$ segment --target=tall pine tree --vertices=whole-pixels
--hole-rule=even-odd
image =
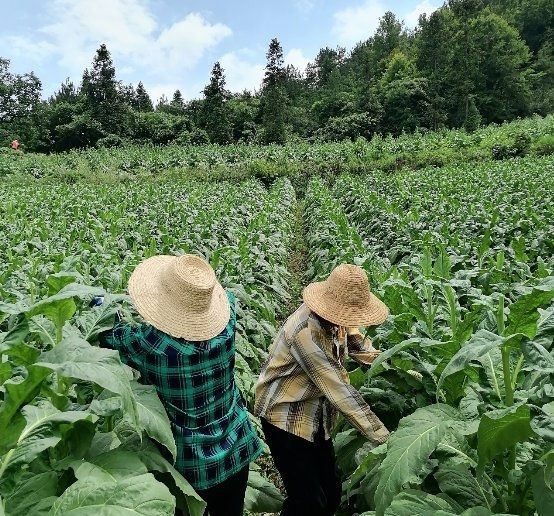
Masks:
[[[213,143],[225,144],[230,142],[232,135],[232,129],[226,104],[229,98],[229,94],[225,87],[226,82],[225,78],[224,71],[219,62],[216,62],[213,67],[209,83],[203,90],[204,97],[203,108],[203,119],[204,127],[210,138]]]
[[[137,86],[135,94],[135,109],[142,112],[149,112],[153,111],[153,105],[152,101],[145,88],[142,82],[140,81]]]
[[[97,51],[93,61],[93,65],[90,71],[86,70],[83,79],[83,90],[86,96],[87,104],[89,108],[93,119],[99,122],[104,130],[109,133],[119,134],[124,124],[124,102],[120,93],[119,83],[116,79],[116,74],[114,65],[109,51],[104,43]]]
[[[263,139],[265,143],[284,143],[286,140],[286,125],[288,121],[289,100],[286,92],[285,83],[286,74],[284,66],[283,50],[278,40],[275,38],[271,40],[268,51],[266,55],[267,59],[261,94],[260,112],[263,130]]]

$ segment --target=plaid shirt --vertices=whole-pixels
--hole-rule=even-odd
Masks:
[[[383,443],[388,436],[388,431],[356,390],[350,385],[348,375],[341,363],[347,352],[362,363],[367,356],[367,350],[363,348],[363,339],[359,332],[348,331],[348,347],[333,337],[333,326],[319,318],[304,303],[286,322],[273,343],[268,360],[262,369],[256,389],[255,413],[277,427],[310,441],[314,441],[315,434],[322,422],[326,438],[330,439],[337,409],[345,416],[349,422],[370,440],[376,443]]]
[[[227,327],[217,336],[208,341],[192,342],[174,338],[147,324],[137,326],[119,325],[103,336],[103,342],[119,351],[123,361],[139,371],[144,381],[155,386],[170,418],[177,447],[176,467],[196,490],[204,490],[222,482],[245,467],[262,453],[262,446],[253,428],[234,380],[236,314],[233,294],[228,293],[231,309],[231,316]]]

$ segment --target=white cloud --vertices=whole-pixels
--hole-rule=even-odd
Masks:
[[[440,3],[433,3],[428,0],[423,0],[410,12],[405,15],[404,19],[405,23],[408,27],[413,28],[417,26],[419,19],[420,15],[425,14],[429,15],[440,7]]]
[[[292,65],[301,71],[304,71],[306,67],[311,60],[304,55],[301,49],[296,48],[292,49],[285,55],[284,60],[286,65]]]
[[[38,63],[50,56],[55,50],[55,46],[45,41],[41,41],[35,42],[21,36],[6,36],[2,41],[0,46],[4,46],[12,51],[10,53],[16,57],[24,57]]]
[[[372,36],[379,23],[379,19],[386,11],[384,5],[378,0],[367,0],[359,5],[346,8],[334,14],[334,24],[332,31],[340,44],[347,45],[351,45],[364,40]]]
[[[239,92],[245,89],[252,90],[260,88],[264,73],[265,64],[252,62],[242,57],[243,54],[249,54],[245,51],[239,51],[237,52],[229,52],[220,57],[219,61],[225,72],[227,82],[226,86],[230,91]]]
[[[119,57],[125,61],[125,67],[138,70],[145,75],[164,74],[164,78],[170,82],[179,78],[184,70],[192,68],[204,55],[233,33],[229,27],[220,23],[211,23],[198,13],[189,13],[170,26],[160,26],[150,9],[148,0],[97,0],[90,2],[79,0],[53,0],[48,7],[48,17],[51,22],[40,29],[43,39],[17,37],[16,48],[25,49],[42,59],[47,58],[55,60],[75,78],[79,78],[83,69],[90,65],[94,52],[101,43],[106,43],[116,63]]]
[[[295,0],[294,4],[296,8],[300,11],[304,13],[308,13],[309,12],[315,7],[316,1],[317,0]]]

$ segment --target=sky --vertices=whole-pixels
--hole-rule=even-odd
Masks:
[[[0,56],[11,60],[11,72],[18,73],[34,71],[42,81],[44,98],[50,96],[67,76],[79,85],[84,68],[90,67],[95,51],[101,43],[106,43],[116,66],[117,78],[125,83],[143,82],[154,101],[164,94],[170,98],[175,90],[180,89],[186,99],[200,97],[214,63],[219,60],[225,71],[228,90],[259,89],[265,64],[265,56],[269,42],[274,36],[279,39],[283,47],[286,62],[302,69],[314,58],[320,48],[342,46],[348,49],[372,35],[382,14],[390,10],[403,20],[407,27],[414,27],[421,13],[430,13],[442,4],[442,0],[257,0],[16,0],[0,0]]]

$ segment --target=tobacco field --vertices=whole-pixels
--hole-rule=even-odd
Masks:
[[[392,433],[388,442],[374,449],[343,420],[336,429],[335,446],[344,480],[341,513],[384,516],[443,515],[485,516],[494,514],[551,515],[554,505],[554,156],[535,154],[469,161],[458,160],[416,170],[347,170],[299,178],[258,176],[224,181],[176,175],[174,168],[198,166],[173,163],[166,174],[93,181],[79,176],[65,182],[43,169],[93,162],[92,152],[43,158],[0,158],[0,168],[10,169],[0,184],[0,515],[123,514],[172,515],[176,507],[193,516],[202,515],[205,504],[165,457],[176,454],[170,424],[153,387],[139,383],[136,371],[121,363],[117,352],[98,347],[98,334],[112,326],[117,309],[130,319],[136,317],[125,293],[128,277],[140,260],[156,254],[198,253],[210,260],[224,286],[236,293],[238,304],[236,379],[251,409],[256,375],[280,324],[300,301],[301,286],[323,278],[340,262],[356,263],[366,270],[373,289],[392,311],[385,324],[367,331],[382,353],[369,369],[347,364],[351,380]],[[265,465],[252,465],[245,507],[251,513],[278,512],[283,496],[268,478]],[[127,155],[130,170],[138,169],[136,148]],[[107,296],[101,308],[88,305],[97,293]],[[117,153],[117,168],[125,161],[123,149]],[[331,161],[329,147],[317,159]],[[32,162],[39,172],[24,176]],[[548,132],[542,122],[536,138]],[[422,138],[413,137],[414,153]],[[403,152],[410,153],[407,136]]]

